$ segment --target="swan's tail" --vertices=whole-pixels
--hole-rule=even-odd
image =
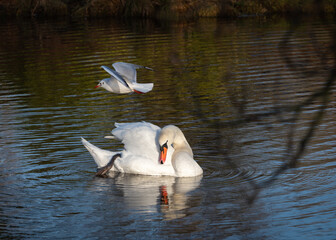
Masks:
[[[132,83],[132,87],[135,92],[140,93],[146,93],[152,90],[154,85],[153,83]]]
[[[116,152],[114,152],[106,150],[101,149],[88,142],[88,141],[81,137],[81,140],[86,149],[89,151],[98,167],[99,168],[106,166],[109,162],[111,160],[112,156],[116,154]]]

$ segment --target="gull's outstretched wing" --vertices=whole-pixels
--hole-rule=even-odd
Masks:
[[[124,77],[126,81],[133,82],[137,82],[136,69],[138,69],[142,68],[154,71],[151,68],[139,65],[129,63],[121,62],[117,62],[113,64],[112,65],[119,74]]]
[[[116,79],[125,86],[129,88],[130,88],[129,84],[127,82],[118,72],[113,70],[106,66],[101,66],[102,68]]]

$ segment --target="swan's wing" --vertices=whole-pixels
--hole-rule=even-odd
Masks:
[[[125,86],[125,87],[130,88],[130,87],[126,80],[117,72],[113,70],[106,66],[101,66],[103,69],[116,79]]]
[[[159,158],[159,147],[157,143],[157,138],[159,133],[161,129],[157,126],[150,123],[144,122],[138,122],[134,123],[115,123],[116,128],[112,130],[112,134],[124,144],[124,147],[127,152],[133,155],[136,155],[155,160]]]
[[[126,81],[132,82],[136,82],[137,80],[137,76],[136,69],[142,68],[154,71],[151,68],[139,65],[122,62],[117,62],[113,64],[112,65],[119,74],[124,77]]]

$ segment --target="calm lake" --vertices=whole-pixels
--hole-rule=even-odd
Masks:
[[[296,151],[323,104],[321,98],[317,98],[298,112],[278,110],[302,103],[322,88],[328,79],[335,60],[331,48],[336,25],[333,21],[328,22],[306,19],[301,20],[242,18],[237,20],[209,19],[183,23],[146,21],[141,19],[125,20],[65,21],[61,20],[45,21],[0,21],[0,238],[25,239],[134,239],[335,239],[336,225],[336,130],[335,119],[336,105],[335,90],[332,89],[323,117],[294,168],[282,172],[275,178],[271,177]],[[109,178],[95,178],[96,166],[91,156],[79,140],[81,136],[102,149],[121,150],[123,145],[114,140],[104,138],[114,127],[114,122],[132,122],[147,121],[162,127],[173,123],[181,128],[194,152],[194,157],[204,171],[203,177],[193,178],[158,177],[116,174]],[[98,81],[109,76],[101,67],[120,61],[152,67],[155,71],[138,70],[138,82],[154,82],[154,89],[146,94],[116,95],[95,87]],[[169,196],[163,201],[163,193]]]

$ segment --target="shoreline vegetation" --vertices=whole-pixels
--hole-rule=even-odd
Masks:
[[[336,12],[336,0],[240,0],[0,0],[0,16],[5,17],[88,17],[96,18],[97,17],[136,17],[162,19],[187,19],[203,17],[227,17],[252,16],[258,16],[279,14],[286,15],[309,14],[321,14],[334,16]]]

